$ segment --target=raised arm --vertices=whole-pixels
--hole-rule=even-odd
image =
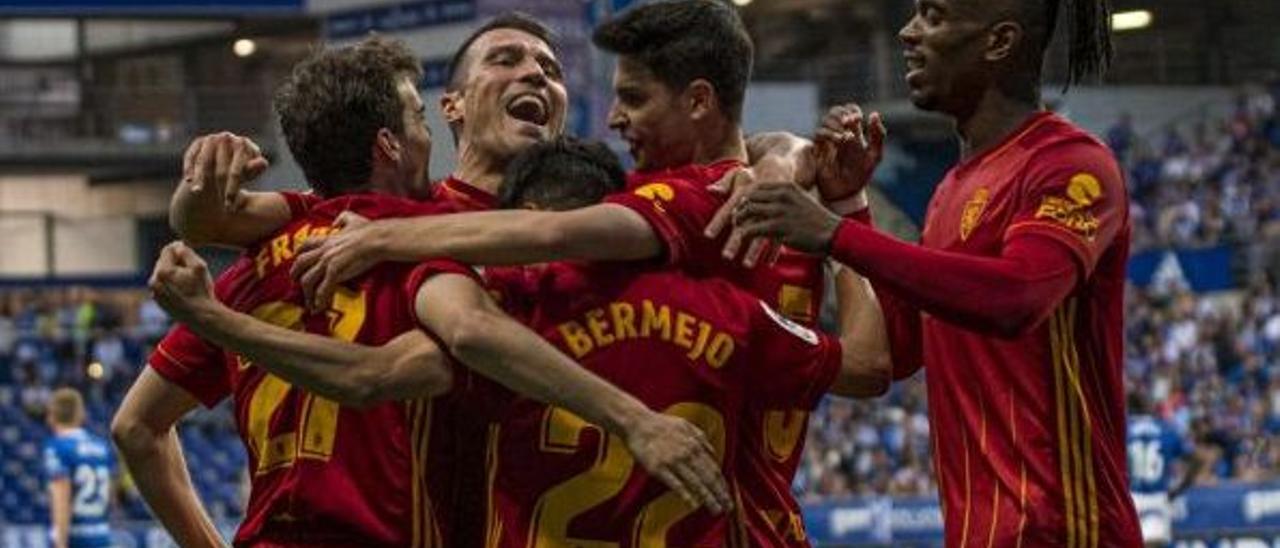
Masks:
[[[174,427],[178,420],[196,407],[197,401],[147,366],[130,389],[112,421],[111,434],[125,465],[131,472],[138,490],[154,514],[180,547],[221,547],[224,542],[201,505],[193,486]]]
[[[171,200],[169,216],[171,229],[191,245],[215,245],[243,248],[267,236],[290,220],[291,211],[283,194],[271,192],[251,192],[240,189],[242,184],[262,173],[269,165],[257,146],[247,138],[224,132],[196,138],[185,152],[182,178]]]
[[[382,402],[437,395],[448,390],[453,380],[439,347],[420,331],[411,330],[378,347],[345,342],[328,337],[287,329],[229,309],[213,297],[211,280],[204,262],[189,248],[178,242],[165,247],[150,281],[158,303],[176,319],[208,341],[238,353],[274,374],[309,391],[347,406],[361,407]]]
[[[835,264],[836,278],[835,283],[838,307],[838,325],[842,351],[842,366],[830,392],[843,396],[863,398],[883,395],[889,389],[892,373],[889,344],[884,317],[875,294],[869,282],[851,270]]]
[[[663,251],[663,243],[644,218],[625,207],[609,203],[563,212],[515,210],[455,214],[377,221],[346,228],[333,236],[309,241],[295,260],[294,273],[312,303],[329,303],[338,284],[354,278],[380,261],[414,262],[437,257],[449,257],[469,264],[492,265],[530,264],[555,260],[637,260],[658,257]]]
[[[887,130],[878,111],[866,116],[856,103],[834,105],[824,114],[815,131],[813,142],[782,131],[763,134],[748,139],[748,150],[752,163],[751,169],[738,170],[716,184],[712,189],[722,193],[731,193],[706,228],[706,237],[715,238],[729,225],[732,214],[741,204],[747,193],[761,182],[791,182],[807,190],[816,189],[818,196],[832,209],[842,214],[867,207],[865,190],[883,156]],[[733,230],[726,241],[723,252],[726,257],[735,258],[746,245],[743,261],[747,267],[754,267],[760,258],[770,255],[764,251],[774,245],[766,240],[749,238],[740,230]]]
[[[832,258],[858,271],[876,284],[886,286],[908,304],[941,319],[1000,336],[1014,337],[1039,324],[1075,287],[1081,272],[1068,248],[1040,235],[1027,235],[1008,241],[999,257],[983,257],[921,247],[894,239],[864,224],[835,215],[789,184],[765,184],[752,191],[740,209],[737,224],[747,237],[771,236],[799,250],[830,253]]]
[[[703,504],[716,513],[731,507],[731,501],[709,442],[702,431],[684,420],[653,412],[640,401],[585,369],[530,330],[504,313],[480,284],[468,276],[445,272],[429,278],[419,288],[415,304],[419,321],[443,340],[452,354],[469,367],[522,394],[568,410],[622,438],[641,465],[695,506]]]

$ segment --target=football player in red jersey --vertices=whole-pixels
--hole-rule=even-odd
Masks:
[[[564,127],[567,100],[562,68],[557,57],[558,41],[553,32],[538,20],[514,11],[494,18],[471,33],[456,50],[450,64],[450,80],[439,106],[455,140],[457,165],[453,174],[431,187],[424,178],[405,194],[416,198],[429,198],[447,203],[454,211],[492,210],[505,166],[515,154],[533,142],[560,134]],[[171,226],[186,243],[244,247],[277,230],[291,219],[290,205],[314,204],[315,198],[289,193],[245,191],[241,184],[260,175],[269,165],[252,140],[225,132],[196,139],[188,149],[183,181],[177,188],[170,207]]]
[[[441,105],[456,140],[459,153],[457,171],[434,188],[433,197],[459,211],[491,208],[503,168],[515,151],[540,137],[558,134],[563,127],[565,101],[554,37],[543,25],[525,16],[510,14],[495,19],[478,28],[457,50],[451,65],[450,85]],[[195,153],[197,169],[191,179],[202,184],[182,185],[175,196],[171,218],[179,233],[189,240],[235,245],[258,238],[289,220],[279,198],[271,193],[239,192],[239,182],[256,174],[263,162],[251,141],[222,134]],[[474,448],[476,457],[462,462],[482,461],[484,430],[472,431],[470,422],[457,428],[459,448]],[[459,496],[466,497],[483,492],[483,470],[461,470],[477,488],[460,488]],[[245,206],[232,213],[222,208],[222,195],[236,196]],[[469,370],[461,370],[459,384],[467,387],[472,380]],[[470,523],[457,530],[479,532],[484,523]],[[476,508],[484,500],[467,500],[458,504]],[[287,194],[282,196],[298,201],[307,197]],[[192,219],[203,219],[193,226]]]
[[[404,46],[374,38],[351,48],[320,53],[299,66],[278,96],[277,106],[288,141],[315,188],[333,199],[317,204],[278,234],[257,244],[219,280],[219,296],[236,308],[266,322],[380,345],[421,322],[439,335],[457,357],[525,393],[578,410],[625,436],[640,460],[680,489],[690,480],[718,476],[701,432],[687,422],[653,413],[631,397],[577,368],[570,360],[495,309],[472,301],[489,299],[477,284],[413,283],[407,267],[390,267],[370,274],[321,314],[306,314],[286,273],[301,241],[313,233],[324,233],[335,216],[349,207],[379,216],[429,214],[434,209],[393,197],[423,178],[430,142],[422,117],[424,108],[414,86],[419,68]],[[450,417],[448,400],[422,398],[447,388],[449,373],[439,367],[415,368],[429,380],[425,389],[401,395],[420,400],[356,410],[294,388],[252,363],[314,358],[313,352],[335,341],[313,336],[306,344],[285,346],[278,337],[288,329],[254,326],[267,341],[232,358],[180,328],[166,337],[119,412],[114,427],[129,465],[163,469],[144,493],[176,535],[207,530],[170,434],[173,422],[200,401],[208,405],[234,393],[239,426],[251,455],[254,489],[236,544],[433,545],[445,538],[438,519],[443,509],[430,501],[436,492],[451,495],[447,448],[429,441],[459,417]],[[420,338],[403,343],[412,351],[398,358],[440,360],[439,350]],[[179,245],[166,248],[165,262],[191,261],[190,251]],[[334,152],[340,150],[367,150],[363,159]],[[354,352],[338,362],[379,357]]]
[[[876,303],[867,286],[847,273],[840,277],[841,338],[837,341],[787,321],[761,301],[723,281],[697,281],[667,269],[557,263],[540,267],[485,270],[485,278],[509,311],[533,325],[544,337],[577,356],[583,365],[632,392],[648,404],[688,418],[706,429],[729,462],[736,457],[743,406],[748,399],[813,402],[834,385],[841,394],[872,396],[887,388],[889,368]],[[591,541],[619,541],[626,546],[721,546],[729,530],[728,521],[669,499],[649,476],[638,472],[617,440],[561,409],[522,399],[492,385],[475,396],[493,407],[487,455],[489,508],[488,546],[563,545]],[[536,144],[513,162],[502,197],[506,204],[533,204],[561,209],[594,203],[607,192],[603,180],[616,179],[621,186],[622,170],[606,148],[565,140]],[[411,385],[422,382],[388,364],[368,362],[356,367],[368,375],[387,378],[390,385]],[[213,301],[199,283],[190,282],[183,305],[209,309],[208,315],[231,314]],[[316,390],[331,390],[341,382],[341,370],[316,364],[308,375]],[[179,276],[198,279],[203,274],[183,267]],[[771,383],[752,382],[763,372],[771,375]],[[460,274],[446,265],[443,275]]]
[[[866,275],[878,289],[890,328],[896,377],[927,367],[931,429],[948,546],[1141,546],[1141,534],[1127,486],[1122,348],[1124,284],[1130,234],[1127,193],[1121,169],[1106,145],[1065,119],[1043,110],[1040,104],[1041,63],[1061,9],[1071,19],[1070,76],[1073,81],[1105,67],[1110,55],[1108,4],[1100,0],[1015,2],[1002,0],[918,0],[915,14],[898,34],[905,47],[911,101],[920,108],[952,116],[961,141],[961,159],[938,186],[928,209],[920,246],[895,241],[859,221],[841,220],[786,185],[765,185],[751,190],[735,212],[740,237],[774,236],[797,248],[826,253]],[[850,111],[827,124],[827,132],[859,141],[859,113]]]
[[[838,278],[841,335],[838,342],[787,320],[757,298],[723,280],[694,280],[674,270],[607,263],[600,265],[565,262],[513,270],[525,275],[512,281],[509,269],[489,269],[485,276],[509,310],[589,367],[653,406],[685,413],[710,431],[722,431],[726,462],[732,467],[744,448],[748,402],[809,407],[827,390],[856,397],[876,396],[887,389],[889,362],[876,302],[865,283],[846,273]],[[492,441],[489,539],[500,546],[561,545],[590,540],[612,540],[628,546],[723,546],[736,531],[728,520],[683,509],[653,495],[652,481],[639,474],[616,474],[628,465],[616,459],[592,462],[589,456],[617,441],[593,435],[575,418],[553,408],[500,396]],[[578,196],[577,204],[590,205],[591,188],[572,188],[573,181],[586,175],[570,167],[584,163],[571,156],[588,156],[579,148],[550,143],[536,146],[515,160],[502,193],[504,205],[560,203]],[[733,352],[709,353],[717,341],[736,340]],[[571,503],[587,500],[595,494],[603,498],[597,505]]]
[[[629,144],[637,165],[625,191],[604,203],[568,212],[495,212],[368,224],[327,239],[298,258],[303,286],[324,303],[335,284],[382,260],[407,260],[445,255],[480,264],[509,264],[562,259],[609,260],[643,260],[661,258],[691,274],[727,278],[798,321],[812,325],[822,296],[822,262],[811,256],[786,251],[772,268],[748,269],[720,256],[720,241],[704,238],[704,229],[725,199],[706,188],[748,159],[739,123],[752,59],[752,45],[734,9],[709,0],[682,0],[645,4],[601,25],[594,37],[597,46],[620,55],[613,85],[616,95],[609,122]],[[740,508],[750,537],[757,543],[799,545],[808,543],[790,486],[802,449],[809,408],[799,405],[753,407],[744,438],[748,447],[734,472],[741,487]]]

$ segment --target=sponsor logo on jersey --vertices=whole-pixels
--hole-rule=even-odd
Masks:
[[[640,186],[633,191],[634,194],[648,200],[653,203],[655,209],[665,212],[663,203],[673,201],[675,192],[673,188],[668,184],[660,182],[654,182]]]
[[[1088,240],[1093,240],[1100,226],[1100,220],[1089,209],[1101,196],[1101,184],[1095,176],[1087,173],[1080,173],[1073,176],[1070,180],[1064,196],[1048,196],[1043,199],[1035,215],[1036,219],[1045,219],[1056,223]]]

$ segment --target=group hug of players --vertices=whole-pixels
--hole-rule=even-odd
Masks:
[[[187,243],[236,246],[243,256],[213,283],[200,257],[180,242],[166,246],[151,278],[153,294],[179,323],[158,346],[113,421],[113,437],[155,515],[183,547],[223,543],[192,488],[173,426],[192,409],[231,397],[252,484],[236,546],[808,546],[798,504],[790,492],[812,407],[826,394],[872,398],[928,363],[931,431],[949,546],[1127,546],[1141,543],[1124,468],[1124,413],[1118,351],[1128,220],[1122,176],[1107,148],[1067,121],[1038,109],[1039,63],[1057,17],[1057,1],[923,0],[902,32],[914,104],[956,117],[964,158],[938,187],[919,246],[900,242],[873,229],[863,189],[880,158],[886,131],[879,117],[850,104],[829,109],[810,139],[779,133],[745,137],[739,128],[754,49],[734,9],[715,0],[668,0],[630,9],[595,29],[594,45],[618,56],[609,124],[629,146],[635,168],[627,174],[607,147],[562,136],[567,99],[554,36],[533,18],[513,13],[489,21],[458,46],[440,107],[457,147],[457,170],[443,181],[428,184],[430,145],[416,57],[400,42],[376,37],[314,54],[296,67],[274,99],[285,140],[312,192],[254,193],[238,188],[268,166],[252,141],[228,133],[201,137],[188,148],[170,222]],[[837,303],[835,335],[814,330],[824,298]]]

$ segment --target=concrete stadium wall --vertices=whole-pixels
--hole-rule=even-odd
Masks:
[[[1137,133],[1151,133],[1172,125],[1180,125],[1207,117],[1222,119],[1230,110],[1235,92],[1232,88],[1208,86],[1097,86],[1073,88],[1065,96],[1056,88],[1046,88],[1045,99],[1062,101],[1059,111],[1090,131],[1101,135],[1125,112],[1130,113]]]
[[[38,176],[0,176],[0,277],[56,275],[62,276],[134,274],[138,269],[137,217],[163,215],[167,208],[170,188],[152,183],[126,183],[90,186],[83,175],[42,175]]]

